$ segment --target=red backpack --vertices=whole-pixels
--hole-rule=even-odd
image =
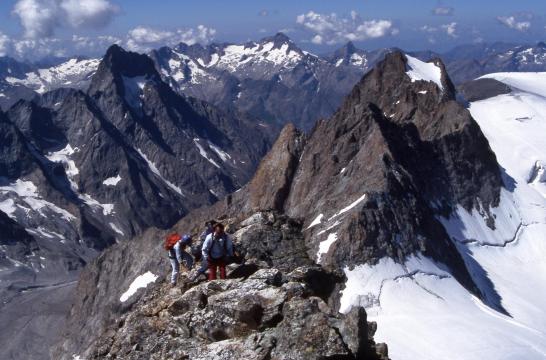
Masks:
[[[173,233],[173,234],[168,235],[165,240],[164,248],[168,251],[170,251],[179,240],[181,240],[181,236],[177,233]]]

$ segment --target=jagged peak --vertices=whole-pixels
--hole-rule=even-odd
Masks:
[[[257,171],[249,185],[250,201],[250,207],[257,209],[268,209],[283,210],[284,204],[289,193],[290,186],[303,150],[305,140],[303,135],[293,124],[289,123],[284,127],[275,143],[271,149],[261,162]]]
[[[388,78],[395,79],[402,81],[409,80],[410,84],[423,81],[434,84],[438,87],[440,93],[442,98],[451,100],[455,99],[455,89],[448,75],[444,64],[440,58],[434,58],[427,62],[412,56],[398,49],[394,49],[385,55],[385,58],[376,65],[362,80],[357,86],[367,86],[370,78],[380,79],[383,81]],[[390,81],[390,87],[397,88],[401,85],[401,82],[394,83],[394,81]]]
[[[293,50],[303,55],[303,51],[285,34],[281,32],[277,32],[274,36],[265,37],[259,40],[258,44],[263,45],[269,43],[273,43],[273,48],[278,49],[285,45],[289,46],[287,51]]]
[[[358,49],[354,44],[352,41],[349,41],[338,50],[343,52],[346,54],[352,54],[358,51]]]
[[[107,51],[101,62],[97,74],[106,67],[115,75],[120,74],[129,77],[142,76],[146,76],[146,75],[154,77],[158,76],[156,69],[152,60],[149,56],[142,54],[125,50],[121,46],[114,44]]]
[[[290,38],[285,34],[281,32],[279,32],[272,36],[266,37],[261,39],[260,42],[269,42],[271,41],[275,43],[275,45],[281,44],[280,45],[287,43],[291,43],[292,42]]]

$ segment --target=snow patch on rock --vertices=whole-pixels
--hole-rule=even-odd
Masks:
[[[223,162],[225,162],[232,158],[231,157],[228,153],[225,152],[217,146],[212,143],[213,142],[208,141],[208,144],[211,149],[218,155]]]
[[[367,195],[365,194],[364,194],[352,203],[346,207],[342,209],[327,220],[330,221],[335,218],[349,211],[365,200]]]
[[[200,140],[202,140],[198,138],[194,138],[194,142],[199,151],[200,155],[207,160],[216,167],[219,168],[221,167],[208,155],[208,154],[200,143]]]
[[[111,222],[109,224],[112,229],[113,230],[117,233],[123,236],[125,235],[123,231],[115,224]]]
[[[103,181],[103,184],[107,186],[116,186],[122,179],[120,175],[119,174],[115,177],[112,177],[108,178]]]
[[[155,282],[158,277],[149,271],[138,276],[130,285],[127,291],[122,294],[120,298],[120,302],[124,302],[128,300],[132,296],[141,288],[146,288],[149,284]]]
[[[180,188],[162,176],[160,172],[154,163],[151,161],[149,159],[140,149],[136,149],[137,151],[140,155],[145,161],[152,172],[156,175],[169,187],[180,195],[184,196],[183,195],[181,188]]]
[[[128,105],[134,109],[140,109],[142,104],[141,102],[143,95],[143,91],[147,82],[147,76],[142,76],[128,77],[122,76],[124,87],[124,96],[126,101]]]
[[[7,195],[11,193],[17,196],[23,203],[39,213],[42,217],[48,217],[46,210],[47,209],[59,215],[67,221],[69,221],[76,219],[71,213],[45,200],[39,195],[37,187],[30,181],[29,181],[19,179],[14,182],[0,187],[0,195]]]
[[[64,148],[55,152],[51,152],[45,157],[50,161],[56,163],[60,163],[64,166],[67,177],[73,191],[77,192],[78,187],[75,181],[75,177],[79,174],[79,170],[74,162],[70,156],[79,151],[78,147],[74,148],[68,143]]]
[[[330,247],[337,239],[337,233],[330,233],[327,238],[326,240],[320,242],[319,244],[319,248],[317,254],[317,263],[321,264],[322,255],[328,253]]]
[[[442,72],[439,66],[433,63],[424,62],[416,58],[406,55],[408,69],[406,73],[410,78],[412,82],[419,81],[425,81],[432,82],[436,83],[441,90],[443,90],[443,85],[441,80],[442,76]]]
[[[7,200],[0,201],[0,211],[4,212],[7,215],[11,218],[13,219],[15,218],[14,213],[16,210],[15,204],[13,200],[11,199],[5,199]]]
[[[307,228],[308,229],[320,224],[322,219],[324,216],[323,214],[319,214],[311,223]]]

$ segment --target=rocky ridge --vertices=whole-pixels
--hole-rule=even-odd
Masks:
[[[285,275],[275,268],[261,269],[246,277],[203,283],[188,289],[170,288],[164,284],[158,284],[150,288],[131,312],[121,317],[115,327],[107,331],[95,344],[90,359],[108,359],[112,358],[135,359],[181,359],[185,358],[202,359],[387,359],[386,345],[373,343],[374,323],[367,323],[364,309],[355,309],[346,315],[336,314],[321,297],[314,293],[309,283],[320,276],[322,270],[311,267],[300,267]]]

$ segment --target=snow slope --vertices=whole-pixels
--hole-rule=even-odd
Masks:
[[[40,94],[42,94],[50,90],[61,87],[78,88],[84,88],[89,81],[91,77],[96,71],[101,59],[82,59],[72,58],[54,67],[38,69],[34,71],[26,73],[24,78],[8,77],[4,78],[8,83],[13,84],[23,85],[31,89]]]
[[[424,62],[416,58],[410,56],[406,54],[407,62],[408,69],[406,73],[411,79],[412,82],[417,81],[425,81],[432,82],[436,83],[439,88],[443,90],[443,85],[441,80],[442,74],[440,67],[433,63]]]
[[[442,265],[420,256],[409,259],[405,264],[397,264],[385,258],[374,266],[364,265],[345,270],[348,280],[342,295],[340,311],[346,312],[353,306],[364,306],[368,311],[369,319],[378,322],[378,330],[374,339],[388,343],[390,356],[394,359],[546,359],[546,230],[546,182],[544,171],[546,160],[546,73],[487,74],[515,89],[511,93],[472,103],[470,107],[471,114],[481,127],[503,170],[506,189],[502,191],[499,206],[488,213],[482,209],[475,209],[469,213],[460,206],[453,217],[441,221],[463,255],[475,281],[485,295],[488,304],[483,303],[460,285]],[[496,226],[494,230],[485,225],[487,216],[494,216]]]

